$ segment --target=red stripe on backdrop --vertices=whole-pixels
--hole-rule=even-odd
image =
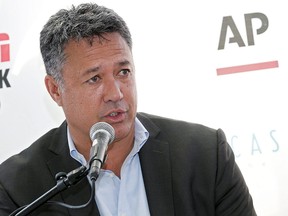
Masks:
[[[220,75],[234,74],[232,73],[235,73],[246,72],[258,70],[273,68],[277,68],[279,65],[278,66],[278,61],[271,61],[267,62],[258,63],[243,65],[230,67],[220,68],[216,69],[218,77]]]

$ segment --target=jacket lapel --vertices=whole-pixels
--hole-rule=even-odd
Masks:
[[[52,137],[50,151],[54,152],[54,156],[46,163],[49,168],[52,176],[54,176],[60,172],[64,172],[68,174],[71,171],[81,166],[78,162],[71,158],[69,151],[67,140],[67,126],[64,122],[60,127],[56,135]],[[91,190],[90,185],[86,177],[81,181],[65,190],[60,194],[64,202],[71,205],[82,205],[86,203],[89,199],[91,194]],[[87,207],[80,209],[68,209],[71,216],[86,215],[96,215],[94,216],[100,215],[94,201]],[[56,185],[56,179],[55,182]]]
[[[172,188],[171,169],[169,153],[169,146],[168,142],[157,139],[157,135],[161,132],[159,128],[147,118],[140,114],[138,114],[138,117],[141,122],[149,132],[150,136],[146,143],[142,148],[139,154],[140,158],[143,177],[147,196],[150,211],[151,215],[161,215],[170,216],[174,215],[173,194]]]

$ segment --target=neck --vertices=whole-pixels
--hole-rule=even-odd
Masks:
[[[111,170],[116,175],[120,178],[121,170],[121,168],[125,160],[131,151],[133,147],[134,143],[134,134],[133,132],[133,136],[131,136],[126,139],[110,144],[107,153],[107,159],[103,165],[102,169]]]

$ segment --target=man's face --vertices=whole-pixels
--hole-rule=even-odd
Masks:
[[[134,134],[134,123],[137,105],[137,95],[136,90],[134,65],[131,51],[123,38],[117,33],[105,34],[105,40],[94,39],[92,46],[85,40],[75,41],[70,41],[65,48],[66,58],[62,72],[64,81],[64,89],[59,92],[59,99],[55,101],[63,108],[70,130],[74,135],[81,139],[88,135],[91,127],[94,123],[102,121],[111,124],[115,130],[116,140],[119,140],[129,135]]]

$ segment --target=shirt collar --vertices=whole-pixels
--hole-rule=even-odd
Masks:
[[[135,130],[134,145],[133,149],[135,149],[135,153],[138,153],[143,146],[146,142],[149,136],[149,132],[147,130],[139,120],[136,116],[135,123]]]
[[[146,142],[149,136],[149,132],[147,130],[139,120],[136,116],[135,121],[135,136],[134,145],[132,150],[129,155],[133,155],[137,154]],[[68,143],[70,154],[70,156],[80,163],[85,166],[87,166],[87,162],[82,154],[80,154],[76,148],[71,136],[68,125],[67,128],[67,135]]]
[[[79,153],[77,149],[76,148],[71,136],[68,125],[67,128],[67,134],[68,144],[70,152],[70,156],[80,163],[81,163],[81,165],[87,166],[87,162],[83,155]]]

